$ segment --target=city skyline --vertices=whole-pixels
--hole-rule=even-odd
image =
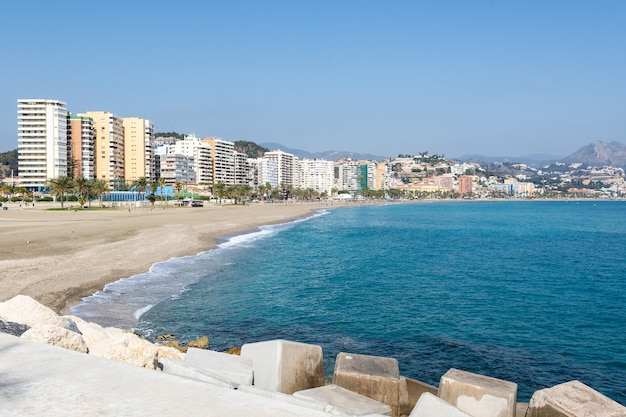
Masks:
[[[320,152],[333,149],[390,156],[428,151],[452,157],[470,153],[516,156],[540,153],[564,156],[596,140],[624,142],[626,93],[624,46],[626,3],[615,1],[527,2],[523,4],[485,1],[433,3],[318,2],[311,4],[237,2],[229,5],[188,1],[171,5],[161,2],[109,2],[107,8],[68,0],[61,9],[54,3],[35,1],[27,5],[11,3],[3,8],[0,31],[5,41],[0,114],[0,153],[17,148],[15,103],[19,97],[62,100],[73,114],[103,110],[123,116],[152,119],[156,131],[173,131],[261,143],[276,142],[290,148]]]

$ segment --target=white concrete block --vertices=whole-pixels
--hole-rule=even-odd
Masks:
[[[322,350],[321,346],[283,340],[272,340],[260,342],[244,344],[241,349],[241,357],[252,360],[254,376],[254,385],[264,389],[290,394],[294,392],[324,385],[324,374]]]
[[[236,389],[240,392],[259,396],[296,406],[318,411],[322,412],[326,412],[328,405],[307,399],[296,397],[292,395],[274,391],[267,390],[256,386],[242,384]]]
[[[424,392],[409,415],[409,417],[472,417],[456,407],[428,392]]]
[[[459,370],[452,368],[441,377],[438,396],[474,417],[515,417],[517,392],[517,384],[507,381]]]
[[[307,399],[331,406],[333,410],[350,415],[357,416],[363,416],[376,414],[390,416],[392,411],[390,406],[341,387],[337,385],[332,384],[321,387],[314,388],[297,392],[293,394],[295,397]]]
[[[527,417],[588,417],[592,416],[615,417],[622,417],[626,416],[626,407],[596,391],[579,381],[575,380],[569,382],[557,385],[553,387],[537,391],[533,395],[528,406]]]
[[[238,384],[236,384],[219,376],[203,370],[187,365],[183,362],[168,358],[163,358],[160,362],[162,366],[162,371],[169,374],[181,376],[209,383],[214,385],[232,389],[237,388]]]
[[[214,375],[218,375],[227,380],[231,381],[237,385],[242,384],[253,384],[253,368],[251,359],[225,353],[207,350],[205,349],[189,348],[183,361],[186,365],[209,372]]]

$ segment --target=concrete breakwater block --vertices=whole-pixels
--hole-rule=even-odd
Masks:
[[[169,358],[163,358],[161,362],[162,370],[165,373],[184,377],[194,379],[200,381],[209,383],[214,385],[231,389],[236,389],[239,385],[218,375],[187,365],[181,361]]]
[[[593,416],[612,417],[626,417],[626,408],[615,401],[594,390],[580,381],[575,380],[566,383],[560,384],[550,388],[536,391],[531,398],[526,417],[589,417]]]
[[[452,368],[441,377],[438,396],[442,399],[471,415],[477,417],[515,417],[516,410],[517,384],[507,381],[468,372]]]
[[[392,410],[392,416],[398,417],[400,408],[400,402],[408,403],[406,389],[401,389],[398,363],[396,359],[383,357],[340,352],[336,359],[333,379],[332,383],[390,406]]]
[[[471,417],[470,415],[459,409],[448,402],[436,396],[429,392],[425,392],[420,398],[408,417]]]
[[[241,349],[241,357],[251,360],[254,374],[254,386],[268,390],[291,394],[297,391],[318,387],[324,385],[324,372],[322,350],[321,346],[284,340],[273,340],[261,342],[244,344]]]
[[[402,400],[401,402],[400,415],[408,415],[424,393],[430,393],[436,397],[438,393],[438,388],[429,384],[427,384],[421,381],[400,376],[400,387],[406,386],[408,401],[404,405]]]
[[[184,364],[205,371],[229,381],[233,381],[234,385],[245,384],[249,385],[253,383],[253,367],[251,359],[225,353],[195,348],[189,348],[183,361]]]
[[[296,392],[293,394],[295,397],[307,399],[329,405],[333,410],[353,416],[362,416],[376,414],[390,416],[392,411],[390,406],[380,402],[341,387],[337,385],[333,384]]]

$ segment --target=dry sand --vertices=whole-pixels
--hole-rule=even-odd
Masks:
[[[316,210],[331,207],[325,203],[275,203],[232,206],[209,205],[205,207],[167,207],[145,208],[72,211],[50,211],[41,206],[24,208],[15,203],[8,203],[9,210],[0,210],[0,303],[18,294],[29,295],[59,313],[65,313],[67,308],[78,303],[80,299],[103,289],[104,285],[122,278],[147,271],[154,263],[176,257],[196,254],[214,248],[219,238],[253,229],[261,225],[281,223],[289,220],[306,216]]]

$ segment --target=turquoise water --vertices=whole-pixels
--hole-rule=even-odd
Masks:
[[[216,251],[155,265],[150,273],[127,279],[86,300],[72,312],[105,324],[132,325],[150,339],[161,333],[172,333],[184,341],[208,334],[213,350],[223,350],[249,342],[280,338],[322,345],[324,351],[326,372],[331,375],[337,353],[346,352],[393,357],[399,361],[401,374],[437,385],[441,376],[452,367],[517,382],[519,386],[518,399],[527,401],[535,390],[576,379],[626,405],[626,202],[487,202],[410,204],[347,208],[327,211],[305,221],[264,228],[259,232],[225,241]]]

